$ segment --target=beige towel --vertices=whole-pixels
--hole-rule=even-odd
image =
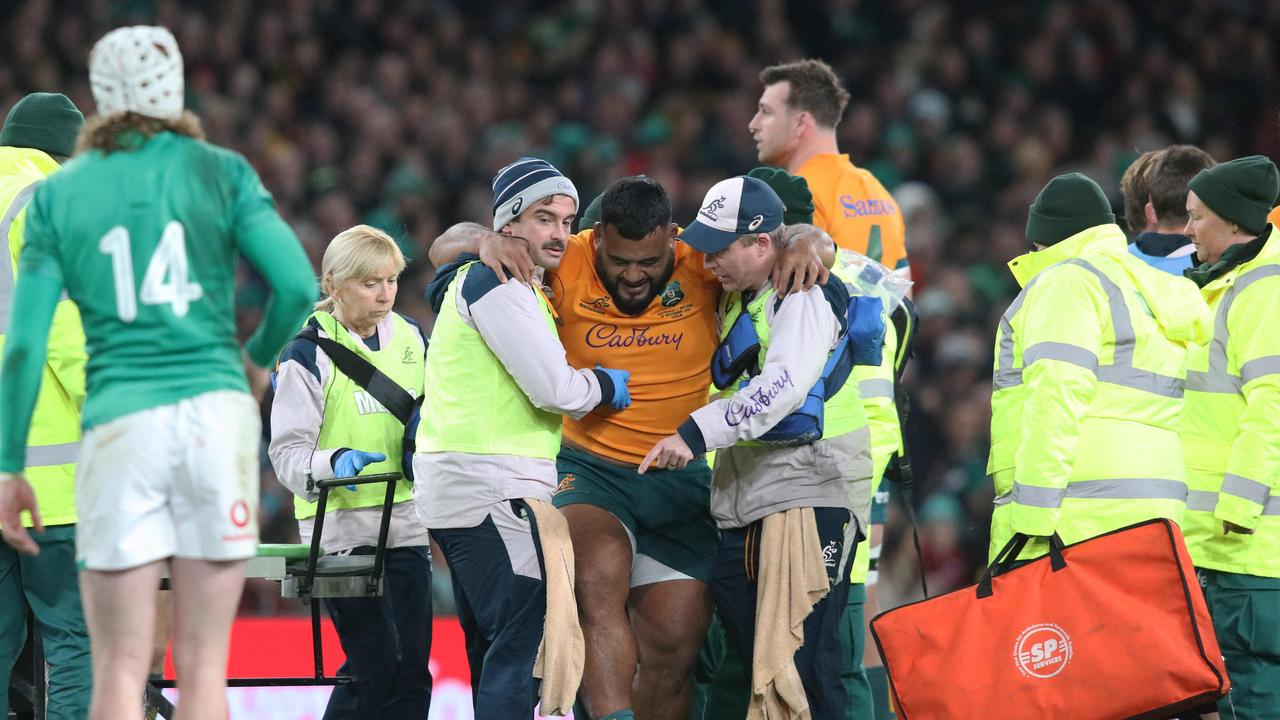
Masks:
[[[549,503],[538,499],[524,498],[535,516],[544,564],[547,601],[543,635],[533,670],[534,677],[541,679],[540,708],[541,715],[564,715],[571,710],[582,678],[585,662],[585,646],[574,591],[574,556],[567,522],[559,510]]]
[[[812,717],[806,695],[794,662],[795,651],[803,645],[803,624],[813,607],[830,591],[813,509],[805,506],[767,515],[762,522],[757,590],[756,628],[752,662],[752,692],[747,716],[748,720],[801,720]]]

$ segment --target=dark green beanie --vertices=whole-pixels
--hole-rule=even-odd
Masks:
[[[578,223],[578,227],[579,231],[590,229],[600,221],[602,212],[601,207],[602,203],[603,193],[601,193],[592,200],[579,216]]]
[[[1081,173],[1069,173],[1054,178],[1042,189],[1030,207],[1026,230],[1027,239],[1033,243],[1045,246],[1051,246],[1089,228],[1116,222],[1109,201],[1097,183]]]
[[[791,174],[781,169],[766,167],[757,167],[749,172],[748,176],[759,179],[767,184],[781,199],[784,206],[783,223],[788,225],[800,223],[812,224],[814,209],[812,195],[805,178]]]
[[[1205,205],[1225,220],[1235,223],[1254,235],[1260,234],[1267,223],[1266,219],[1280,191],[1280,178],[1275,164],[1266,157],[1255,155],[1233,160],[1202,170],[1190,180],[1189,187]]]
[[[57,156],[69,156],[73,154],[77,137],[84,123],[84,117],[70,99],[60,93],[32,93],[19,100],[11,109],[0,132],[0,146],[32,148]]]

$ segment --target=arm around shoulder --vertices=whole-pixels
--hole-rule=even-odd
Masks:
[[[429,259],[435,267],[439,268],[457,260],[461,255],[470,254],[478,256],[482,263],[493,270],[501,282],[506,282],[510,276],[531,285],[534,280],[534,266],[528,250],[527,242],[522,238],[501,234],[474,222],[462,222],[452,226],[434,241],[428,253]]]
[[[816,256],[823,266],[829,269],[834,265],[836,254],[836,246],[831,236],[824,229],[812,224],[799,223],[787,226],[784,230],[784,248],[809,252]]]
[[[474,254],[478,255],[481,237],[494,231],[473,222],[459,222],[450,227],[434,240],[429,249],[428,257],[433,266],[442,267],[456,260],[463,254]]]
[[[820,228],[806,224],[787,225],[783,230],[782,246],[770,275],[773,286],[792,293],[807,290],[814,285],[827,283],[829,276],[829,268],[835,264],[835,246],[830,236]]]

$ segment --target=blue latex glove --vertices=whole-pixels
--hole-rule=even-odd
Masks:
[[[347,450],[338,455],[333,465],[336,478],[356,477],[368,464],[384,461],[386,457],[383,453],[367,452],[356,450]],[[345,489],[352,491],[356,490],[356,485],[347,485]]]
[[[619,410],[624,409],[631,404],[631,398],[627,385],[630,375],[629,371],[616,369],[609,369],[598,365],[594,368],[609,376],[613,384],[613,396],[607,400],[614,408]]]

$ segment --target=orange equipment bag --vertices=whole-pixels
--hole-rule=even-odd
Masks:
[[[1167,520],[1149,520],[1066,547],[1055,533],[1049,554],[1009,570],[1029,537],[1015,534],[976,585],[884,612],[873,619],[870,626],[885,665],[900,720],[1016,720],[1168,718],[1223,697],[1229,689],[1229,680],[1205,601],[1177,525]]]

